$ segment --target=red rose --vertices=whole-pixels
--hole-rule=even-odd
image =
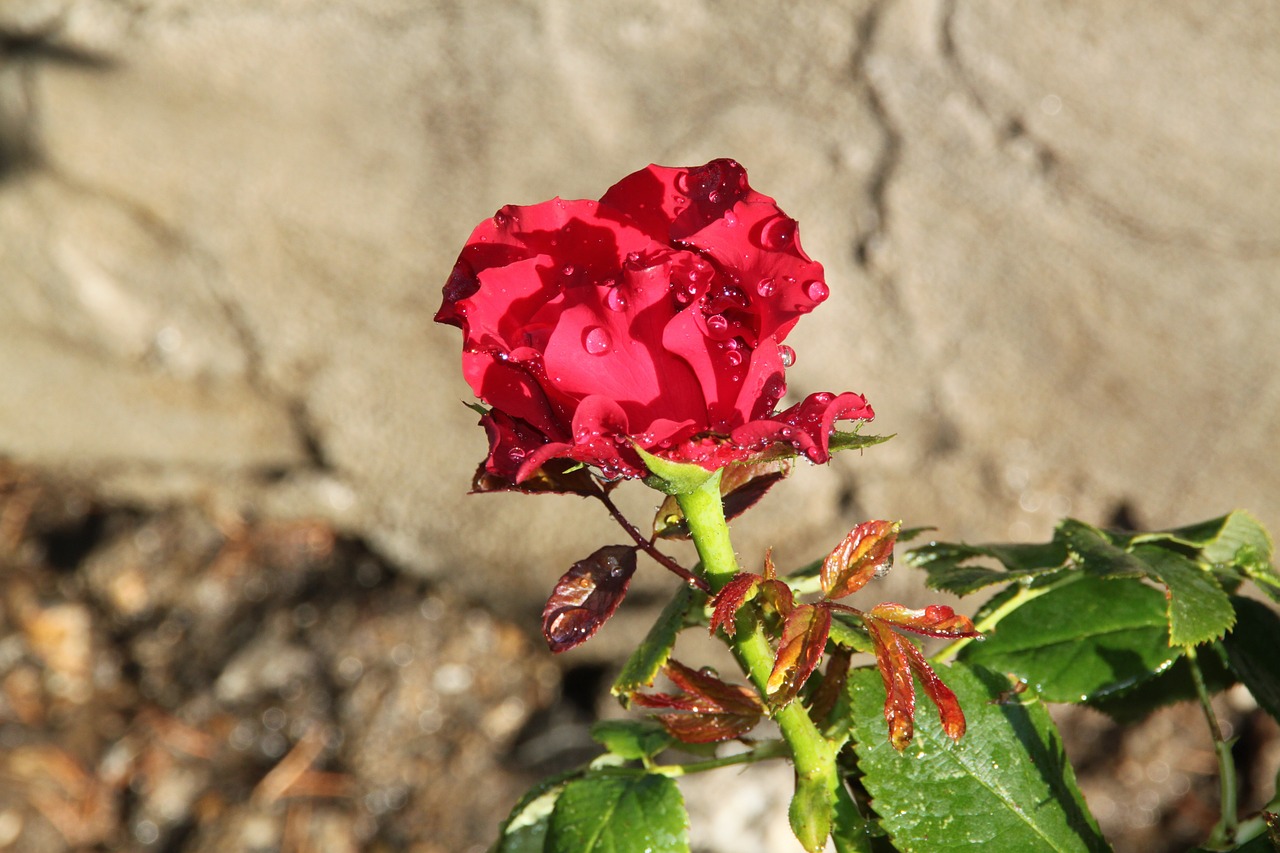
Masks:
[[[784,443],[815,462],[827,461],[829,436],[836,420],[870,420],[874,413],[860,394],[813,394],[797,405],[776,413],[794,353],[781,343],[797,321],[829,295],[821,267],[801,249],[796,225],[773,200],[750,189],[744,168],[723,158],[696,168],[648,167],[621,180],[598,201],[555,199],[535,206],[505,206],[473,231],[445,287],[436,320],[463,329],[463,373],[477,396],[493,407],[482,419],[491,440],[486,472],[507,482],[523,482],[551,459],[569,459],[595,466],[605,477],[640,477],[648,474],[633,445],[663,457],[698,463],[712,470]]]

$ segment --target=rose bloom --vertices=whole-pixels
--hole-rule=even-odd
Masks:
[[[870,420],[874,413],[860,394],[815,393],[784,411],[775,410],[785,391],[785,370],[796,356],[783,341],[799,319],[829,296],[822,268],[801,249],[796,224],[770,198],[750,189],[743,167],[724,158],[696,168],[649,167],[623,178],[598,201],[557,199],[530,206],[505,206],[473,231],[443,289],[443,304],[434,318],[463,330],[463,372],[475,395],[493,408],[481,418],[491,444],[484,468],[488,476],[513,485],[534,476],[549,460],[566,459],[593,466],[608,479],[649,474],[634,447],[674,461],[695,462],[712,471],[732,462],[795,452],[819,463],[828,460],[830,435],[837,420]]]

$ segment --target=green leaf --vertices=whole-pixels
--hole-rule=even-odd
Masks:
[[[1280,615],[1263,603],[1251,599],[1232,597],[1239,621],[1223,641],[1231,668],[1249,689],[1256,700],[1273,718],[1280,722],[1280,657],[1277,653],[1277,640],[1280,636]]]
[[[1138,545],[1132,554],[1142,561],[1149,576],[1164,584],[1168,589],[1168,616],[1170,627],[1170,643],[1177,646],[1198,645],[1222,637],[1235,621],[1235,611],[1229,598],[1213,575],[1194,561],[1174,551],[1153,545]]]
[[[543,853],[550,824],[551,816],[559,797],[569,780],[579,775],[577,770],[548,778],[536,784],[521,798],[499,830],[499,838],[490,853]]]
[[[620,697],[624,706],[629,705],[629,695],[642,687],[650,686],[661,668],[669,659],[679,631],[686,626],[689,616],[695,609],[700,610],[705,603],[706,595],[687,586],[682,585],[651,627],[645,638],[627,660],[611,688],[612,695]]]
[[[960,652],[960,660],[1011,673],[1032,685],[1045,701],[1077,702],[1128,687],[1153,676],[1181,655],[1181,649],[1169,647],[1165,597],[1160,591],[1134,579],[1107,580],[1094,577],[1085,577],[1036,597],[1006,616],[983,642],[969,644]]]
[[[963,596],[994,584],[1055,572],[1063,567],[1067,560],[1067,549],[1062,541],[1056,539],[1048,543],[1026,544],[1012,544],[994,543],[974,546],[954,543],[931,543],[911,551],[906,555],[908,562],[925,570],[928,576],[926,583],[931,588]],[[1002,569],[969,564],[970,559],[992,558],[1001,564]]]
[[[1214,563],[1238,563],[1245,560],[1257,560],[1268,562],[1272,559],[1274,546],[1270,536],[1260,522],[1246,511],[1236,510],[1224,518],[1222,527],[1213,540],[1205,545],[1203,552],[1205,558]]]
[[[651,853],[655,851],[689,851],[688,820],[680,792],[672,779],[659,775],[616,775],[594,774],[568,783],[556,802],[551,819],[545,847],[546,853]]]
[[[1078,789],[1058,733],[1042,703],[1025,693],[1010,700],[1012,684],[1005,677],[983,669],[955,665],[939,669],[939,674],[958,697],[968,720],[967,734],[956,743],[949,738],[932,715],[921,715],[913,744],[901,754],[889,743],[882,708],[886,696],[880,675],[869,667],[851,673],[849,688],[852,699],[857,758],[872,805],[899,851],[967,850],[981,844],[985,850],[1024,853],[1039,851],[1104,851],[1109,849]]]
[[[853,449],[861,449],[883,443],[893,438],[894,434],[881,436],[877,435],[861,435],[855,432],[847,432],[835,431],[830,434],[829,451],[833,454],[839,451]]]
[[[1197,699],[1197,691],[1191,674],[1189,661],[1184,656],[1179,658],[1165,670],[1155,677],[1141,682],[1129,689],[1110,693],[1088,701],[1089,706],[1106,714],[1117,722],[1125,725],[1138,722],[1157,709],[1180,702]],[[1210,643],[1197,649],[1197,662],[1210,695],[1222,692],[1237,682],[1238,678],[1228,669],[1225,651],[1220,643]]]
[[[652,758],[676,742],[659,723],[651,720],[631,720],[617,719],[597,721],[592,727],[590,732],[592,739],[604,746],[609,752],[628,760],[638,760]]]
[[[1251,514],[1238,510],[1228,515],[1218,536],[1203,551],[1204,558],[1210,562],[1239,568],[1274,600],[1280,600],[1280,575],[1271,564],[1274,548],[1270,535]]]
[[[874,652],[874,646],[860,619],[853,616],[836,612],[833,616],[829,636],[829,641],[854,651],[868,653]]]
[[[1058,524],[1058,533],[1066,543],[1069,553],[1082,569],[1092,574],[1109,578],[1136,576],[1146,574],[1146,568],[1138,559],[1111,541],[1103,531],[1079,521],[1067,518]]]

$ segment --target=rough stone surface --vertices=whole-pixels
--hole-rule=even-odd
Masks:
[[[573,498],[462,497],[485,442],[463,400],[456,332],[431,324],[441,285],[471,227],[502,204],[599,195],[615,179],[647,163],[690,164],[731,155],[801,223],[806,249],[827,267],[833,298],[798,328],[791,393],[847,388],[868,394],[893,442],[823,469],[802,469],[738,526],[746,563],[773,543],[781,565],[819,555],[863,516],[935,525],[946,538],[1042,537],[1061,514],[1166,527],[1245,506],[1280,530],[1280,461],[1273,442],[1280,415],[1280,168],[1280,7],[1266,0],[1204,4],[1009,4],[914,0],[775,3],[447,0],[431,3],[17,0],[0,5],[0,455],[91,479],[104,496],[157,507],[182,499],[274,517],[321,516],[411,571],[524,622],[536,616],[552,578],[617,533],[602,512]],[[629,642],[627,609],[586,654],[609,655]],[[620,500],[640,520],[656,502],[638,486]],[[657,600],[671,582],[647,567],[635,584]]]
[[[768,541],[799,557],[863,513],[937,524],[947,536],[1040,535],[1064,511],[1103,521],[1123,503],[1144,524],[1173,524],[1242,504],[1275,523],[1280,470],[1268,448],[1280,403],[1274,318],[1280,305],[1280,175],[1274,167],[1280,100],[1280,21],[1273,4],[1238,2],[1205,14],[1186,4],[1123,11],[1103,2],[1059,8],[917,2],[796,3],[780,20],[771,4],[583,7],[570,3],[300,4],[43,2],[5,4],[0,62],[0,453],[84,472],[141,499],[208,493],[283,510],[320,512],[367,537],[414,572],[456,578],[472,594],[490,591],[495,570],[509,575],[508,596],[527,612],[552,573],[610,534],[602,513],[579,514],[575,499],[460,498],[484,442],[465,407],[454,333],[429,322],[446,269],[472,225],[502,203],[599,194],[612,180],[646,162],[691,163],[730,153],[802,223],[807,248],[828,267],[835,297],[805,324],[792,393],[832,386],[867,392],[897,441],[825,472],[805,472],[743,543],[749,554]]]

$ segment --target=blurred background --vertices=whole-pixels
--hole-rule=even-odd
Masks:
[[[722,2],[224,0],[7,0],[0,13],[0,850],[480,850],[531,777],[590,753],[585,723],[618,710],[604,698],[612,671],[674,587],[669,575],[647,562],[617,618],[586,646],[553,660],[536,635],[544,597],[569,564],[621,535],[601,510],[570,497],[465,494],[486,446],[459,371],[459,334],[430,322],[454,258],[474,225],[503,204],[597,196],[644,164],[694,165],[727,155],[799,222],[804,248],[826,267],[832,298],[798,327],[789,393],[854,390],[867,395],[892,443],[798,472],[735,526],[744,565],[772,544],[782,566],[820,557],[859,519],[896,518],[965,541],[1046,538],[1061,515],[1120,526],[1169,527],[1244,508],[1280,530],[1280,7],[1270,1],[1014,4],[933,0]],[[1212,756],[1195,723],[1158,715],[1134,745],[1091,716],[1069,721],[1090,801],[1121,849],[1148,850],[1213,824]],[[693,819],[700,851],[786,851],[787,772],[768,768],[689,785],[690,806],[735,804]],[[1279,760],[1273,733],[1238,691],[1221,699],[1238,733],[1254,729],[1258,803]],[[934,599],[902,565],[880,591],[910,604]],[[619,491],[624,508],[643,527],[657,500],[639,485]]]

